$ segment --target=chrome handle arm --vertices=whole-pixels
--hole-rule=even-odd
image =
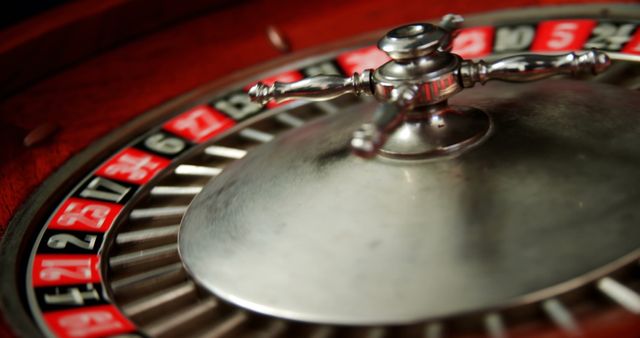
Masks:
[[[498,80],[516,82],[522,82],[533,81],[559,74],[565,74],[576,75],[586,73],[596,74],[605,70],[610,64],[609,57],[603,52],[592,50],[582,54],[570,53],[555,56],[549,55],[519,55],[508,57],[489,63],[482,61],[475,62],[467,60],[463,61],[459,71],[460,80],[464,88],[471,88],[477,83],[483,84],[490,80]]]
[[[345,94],[366,95],[372,95],[371,76],[371,70],[364,70],[362,74],[356,73],[350,77],[346,77],[323,75],[317,76],[290,83],[275,82],[273,85],[269,86],[260,82],[250,88],[248,93],[252,100],[261,104],[265,104],[270,101],[281,102],[294,99],[304,99],[314,101],[322,101],[332,99]]]
[[[389,102],[385,103],[378,108],[374,114],[372,122],[363,124],[359,129],[354,132],[350,144],[352,149],[356,155],[365,158],[370,158],[376,155],[378,151],[384,144],[390,132],[400,123],[407,111],[409,111],[413,105],[417,96],[418,87],[414,86],[401,86],[392,91]]]
[[[327,76],[317,76],[290,83],[275,82],[271,87],[259,82],[248,91],[251,99],[261,104],[271,101],[280,102],[293,99],[304,99],[314,101],[329,100],[345,94],[370,95],[382,103],[371,122],[363,124],[353,135],[350,145],[357,155],[368,158],[380,153],[391,157],[412,159],[447,154],[454,149],[463,149],[483,139],[490,131],[490,118],[483,112],[475,108],[448,106],[448,99],[464,89],[493,80],[520,82],[533,81],[559,74],[601,73],[611,64],[606,53],[594,50],[581,53],[569,53],[562,55],[518,55],[508,57],[492,62],[465,60],[451,52],[453,41],[463,21],[461,16],[452,14],[444,16],[439,26],[425,23],[410,24],[391,30],[378,43],[378,48],[389,56],[390,60],[376,69],[367,69],[361,74],[356,73],[351,77]]]

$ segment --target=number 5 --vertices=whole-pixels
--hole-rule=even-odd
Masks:
[[[575,23],[559,23],[555,28],[551,35],[551,39],[547,43],[548,47],[552,49],[563,49],[569,46],[574,41],[575,37],[574,32],[578,29],[578,25]]]

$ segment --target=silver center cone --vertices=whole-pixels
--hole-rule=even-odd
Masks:
[[[581,282],[585,275],[631,253],[640,243],[640,113],[640,97],[631,91],[587,82],[556,80],[524,85],[497,84],[459,94],[451,103],[481,108],[493,116],[495,132],[486,142],[458,157],[424,162],[356,159],[347,148],[352,131],[369,117],[366,109],[351,110],[298,128],[257,149],[228,168],[196,197],[184,218],[179,237],[179,251],[188,270],[201,285],[223,299],[255,311],[296,320],[340,324],[399,324],[527,301],[569,288],[569,282]]]

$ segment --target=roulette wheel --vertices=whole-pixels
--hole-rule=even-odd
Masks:
[[[7,29],[2,62],[6,65],[0,107],[4,148],[2,155],[2,241],[0,245],[2,336],[130,337],[637,337],[640,333],[640,299],[638,181],[640,130],[640,8],[633,4],[564,4],[533,1],[429,4],[422,3],[328,2],[301,7],[291,2],[192,3],[126,1],[99,6],[85,2],[65,3]]]

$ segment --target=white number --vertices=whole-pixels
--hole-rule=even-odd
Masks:
[[[160,153],[173,155],[178,153],[185,148],[185,142],[177,138],[167,136],[161,133],[159,133],[151,136],[144,141],[145,146],[151,149]]]
[[[87,284],[87,290],[81,290],[76,287],[68,289],[66,293],[60,293],[58,287],[55,294],[44,294],[44,301],[48,304],[53,304],[58,305],[62,304],[67,305],[82,305],[88,300],[99,300],[100,296],[97,291],[94,289],[92,284]]]
[[[495,52],[522,50],[526,48],[531,44],[535,34],[533,27],[529,26],[518,26],[516,27],[503,27],[498,29],[496,33],[496,37]]]
[[[260,111],[262,107],[260,104],[251,101],[250,97],[245,93],[236,93],[224,100],[219,101],[214,104],[215,108],[227,114],[237,120],[240,120],[248,116],[256,113]]]
[[[98,205],[88,205],[82,208],[76,203],[72,201],[64,211],[64,213],[57,218],[57,223],[64,226],[71,226],[78,223],[94,228],[100,228],[109,214],[111,210],[109,207]]]
[[[47,246],[54,249],[63,249],[68,245],[66,244],[71,244],[77,247],[87,250],[92,250],[95,245],[97,237],[96,235],[86,235],[84,240],[78,238],[72,235],[68,234],[57,234],[50,237],[47,242]]]
[[[43,260],[41,264],[42,268],[38,276],[43,280],[52,281],[57,281],[65,277],[77,280],[83,280],[90,279],[92,275],[91,264],[91,259],[52,259],[50,260]]]
[[[81,191],[79,196],[99,199],[114,202],[118,202],[124,198],[130,189],[130,188],[117,183],[101,177],[97,177],[92,180],[82,192]],[[102,188],[108,190],[108,191],[99,190]]]
[[[199,109],[190,113],[176,122],[175,127],[180,130],[188,130],[195,138],[199,139],[206,136],[220,128],[223,125],[218,121],[207,110]]]
[[[109,175],[116,175],[120,173],[128,174],[128,178],[131,180],[141,180],[148,176],[151,172],[159,167],[159,163],[154,162],[151,156],[144,155],[139,157],[134,156],[130,154],[124,154],[118,158],[118,162],[110,165],[104,171]]]
[[[118,321],[112,314],[106,311],[87,311],[80,313],[68,315],[59,319],[58,324],[65,329],[67,334],[73,337],[82,337],[91,335],[91,336],[121,328],[124,325]]]
[[[553,49],[562,49],[568,46],[574,41],[575,37],[574,33],[578,26],[576,23],[561,23],[556,25],[551,35],[551,40],[548,41],[547,46]]]
[[[585,45],[585,48],[593,48],[615,50],[621,49],[624,44],[629,41],[631,34],[635,28],[635,24],[625,24],[618,27],[616,25],[609,23],[602,23],[593,30],[594,37],[589,40]]]

